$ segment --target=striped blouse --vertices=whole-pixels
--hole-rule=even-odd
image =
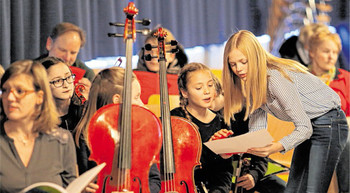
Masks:
[[[293,122],[295,127],[294,131],[290,134],[286,136],[279,141],[283,146],[285,150],[284,152],[291,150],[304,141],[310,138],[312,134],[312,130],[311,119],[318,117],[335,108],[340,107],[340,98],[334,91],[315,76],[309,73],[303,73],[291,71],[286,72],[293,81],[293,83],[287,79],[277,70],[270,70],[268,70],[269,79],[268,77],[267,103],[263,105],[249,116],[249,124],[250,132],[267,128],[267,112],[280,119],[286,121]]]

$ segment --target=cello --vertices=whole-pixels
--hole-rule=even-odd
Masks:
[[[158,49],[158,56],[153,56],[149,55],[145,56],[146,61],[153,58],[158,57],[160,68],[159,77],[160,75],[160,85],[161,115],[163,138],[163,147],[160,162],[160,169],[162,177],[161,189],[161,193],[173,192],[186,193],[190,193],[197,192],[194,183],[194,170],[196,166],[200,165],[200,160],[202,144],[200,134],[196,125],[184,118],[174,116],[170,116],[170,111],[168,90],[166,66],[165,43],[175,47],[178,43],[174,40],[169,43],[164,42],[167,32],[162,29],[164,28],[158,28],[157,32],[152,35],[158,39],[158,47],[153,47],[147,44],[144,48],[148,50],[156,48]],[[174,53],[175,50],[169,51]]]
[[[132,66],[131,68],[132,44],[135,39],[136,35],[134,16],[138,13],[138,10],[131,1],[124,10],[126,17],[124,33],[123,37],[126,43],[126,66],[124,78],[124,87],[122,95],[122,104],[112,104],[104,106],[96,111],[90,122],[88,130],[88,139],[91,149],[90,159],[94,160],[99,164],[105,162],[106,166],[98,175],[97,183],[101,188],[97,191],[103,193],[122,192],[149,193],[149,170],[161,148],[161,138],[162,140],[160,121],[152,112],[142,107],[131,104]],[[109,36],[119,37],[122,35],[116,34],[109,34]]]

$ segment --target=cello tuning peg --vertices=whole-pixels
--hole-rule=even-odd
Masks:
[[[136,30],[137,33],[141,33],[143,35],[148,35],[149,34],[151,30],[147,28],[139,30]]]
[[[171,41],[166,43],[167,45],[171,44],[169,45],[174,46],[178,45],[178,41],[176,40],[171,40]]]
[[[156,56],[152,56],[149,54],[148,54],[144,56],[144,59],[147,61],[151,61],[153,57],[154,58],[159,58]]]
[[[123,37],[123,34],[111,33],[106,34],[109,36],[107,37]]]
[[[143,47],[148,51],[149,51],[153,49],[153,48],[157,48],[157,46],[152,46],[151,44],[147,44]]]
[[[180,50],[178,48],[174,48],[176,49],[173,49],[169,51],[166,52],[168,53],[176,53]]]
[[[144,26],[146,26],[150,25],[151,21],[150,19],[146,18],[145,18],[141,20],[135,20],[136,23],[140,23]]]
[[[120,23],[116,22],[112,23],[114,22],[110,22],[109,25],[112,26],[123,27],[126,25],[124,23]]]

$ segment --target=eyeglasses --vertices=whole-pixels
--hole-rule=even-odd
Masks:
[[[10,88],[12,89],[7,89],[3,88],[2,90],[1,88],[2,96],[3,97],[5,98],[8,97],[10,93],[14,93],[12,94],[14,95],[16,99],[22,99],[29,94],[36,92],[35,90],[26,90],[18,88],[19,89]]]
[[[74,83],[73,82],[75,79],[75,75],[73,74],[67,77],[62,79],[63,78],[55,80],[54,80],[48,83],[52,84],[57,88],[62,87],[64,83],[65,80],[68,84]]]

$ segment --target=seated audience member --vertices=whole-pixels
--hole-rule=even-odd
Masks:
[[[349,123],[350,115],[350,73],[347,71],[336,67],[337,59],[341,50],[341,40],[338,34],[327,32],[321,32],[315,34],[310,38],[309,43],[309,52],[311,61],[311,65],[309,67],[310,72],[319,77],[322,81],[333,89],[339,96],[341,100],[341,109],[344,111]],[[349,192],[349,152],[350,134],[348,137],[347,143],[343,152],[340,157],[340,159],[336,169],[337,178],[340,192]]]
[[[86,40],[85,33],[82,29],[75,25],[67,22],[63,22],[56,25],[53,29],[50,35],[47,39],[46,46],[48,53],[42,55],[36,60],[39,60],[45,57],[50,56],[60,58],[65,61],[65,63],[71,66],[77,67],[85,70],[84,78],[80,79],[78,83],[84,85],[85,89],[83,95],[87,98],[92,79],[94,78],[94,72],[81,61],[77,57],[80,50],[84,45]]]
[[[152,35],[157,32],[158,28],[149,33],[145,40],[145,46],[140,50],[139,54],[139,58],[138,62],[137,67],[134,71],[140,83],[142,90],[141,98],[144,104],[148,104],[149,97],[152,95],[156,95],[160,93],[159,78],[158,74],[160,69],[158,59],[158,52],[157,45],[158,47],[158,42],[157,38]],[[168,89],[169,95],[178,95],[177,79],[177,75],[180,69],[187,63],[188,59],[181,45],[178,44],[175,48],[175,46],[166,45],[165,47],[167,51],[177,48],[179,52],[175,53],[166,53],[165,58],[166,56],[167,73]],[[176,39],[169,30],[163,28],[167,35],[164,41],[169,42]],[[144,59],[146,55],[156,56],[152,60],[148,61]],[[146,50],[145,47],[148,44],[155,48],[151,50]]]
[[[232,135],[232,131],[230,129],[224,122],[221,115],[209,109],[212,102],[216,94],[212,73],[208,67],[199,63],[190,63],[182,68],[179,74],[178,83],[180,98],[180,106],[170,111],[172,116],[176,116],[186,118],[197,126],[201,137],[202,143],[220,138],[222,136]],[[202,151],[200,159],[201,164],[200,168],[195,169],[194,174],[194,178],[197,189],[201,192],[205,192],[207,188],[209,193],[223,192],[228,193],[231,189],[233,170],[232,159],[232,155],[217,155],[206,146],[202,144]]]
[[[86,108],[81,119],[76,128],[75,141],[78,146],[81,140],[85,140],[87,142],[87,137],[89,125],[91,119],[96,111],[102,107],[108,104],[116,104],[121,102],[122,98],[124,78],[124,69],[117,67],[113,67],[111,68],[105,69],[99,72],[92,83],[91,90],[89,94],[89,99],[86,104]],[[159,193],[161,184],[160,177],[160,173],[155,163],[151,167],[149,174],[149,182],[151,193]],[[141,89],[138,81],[135,75],[133,73],[132,80],[132,104],[144,106],[140,98]]]
[[[46,69],[48,76],[48,81],[50,85],[51,90],[61,122],[60,127],[64,129],[69,130],[74,136],[75,132],[75,128],[79,121],[82,115],[83,107],[85,107],[78,102],[74,101],[79,99],[72,97],[74,92],[74,75],[71,71],[67,64],[62,60],[58,58],[49,56],[42,59],[40,61]],[[97,165],[95,162],[88,160],[90,153],[88,148],[84,140],[81,140],[79,146],[76,146],[77,160],[79,175],[90,169]]]
[[[282,45],[279,50],[279,52],[282,58],[292,59],[299,62],[305,66],[309,66],[310,62],[308,51],[308,45],[309,45],[308,41],[311,36],[315,33],[319,32],[320,31],[329,31],[328,26],[324,24],[320,23],[311,23],[300,28],[299,36],[293,36],[287,39]]]
[[[176,47],[174,46],[166,45],[166,50],[171,51],[169,50],[177,48],[178,52],[176,53],[166,53],[167,67],[167,73],[172,74],[178,74],[178,73],[183,66],[187,64],[188,60],[187,56],[186,55],[182,46],[178,43]],[[145,60],[145,56],[149,54],[153,56],[158,56],[158,52],[157,48],[150,50],[146,50],[145,47],[142,47],[139,53],[139,58],[137,66],[136,71],[146,71],[158,73],[159,71],[159,67],[158,58],[153,58],[149,61]],[[150,45],[154,47],[158,47],[158,42],[157,38],[152,35],[156,32],[157,32],[158,28],[149,33],[145,40],[145,45],[149,44]],[[167,29],[163,28],[163,29],[167,34],[167,35],[165,39],[165,43],[172,41],[170,40],[175,40],[175,38],[173,34]]]
[[[53,100],[46,73],[45,68],[38,62],[30,60],[21,60],[11,64],[2,77],[0,86],[2,93],[0,113],[1,134],[0,137],[0,156],[1,160],[0,169],[0,192],[19,192],[26,187],[37,182],[52,182],[65,187],[76,178],[76,158],[73,139],[69,132],[58,127],[59,120],[55,104]]]

